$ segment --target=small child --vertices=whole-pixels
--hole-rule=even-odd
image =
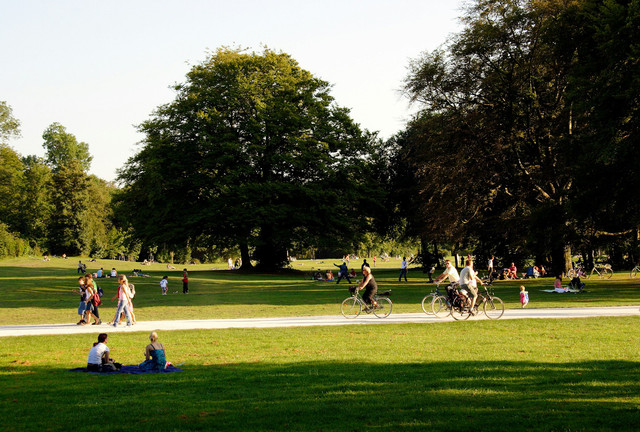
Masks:
[[[168,285],[168,277],[169,276],[165,275],[160,282],[160,286],[162,290],[162,295],[167,295]]]
[[[521,286],[520,289],[520,299],[522,307],[523,308],[528,304],[529,300],[528,291],[526,291],[524,286]]]

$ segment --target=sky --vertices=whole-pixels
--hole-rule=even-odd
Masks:
[[[42,133],[52,123],[59,122],[81,142],[87,143],[93,160],[90,172],[105,180],[115,181],[118,168],[139,151],[142,136],[135,127],[150,117],[156,107],[170,102],[176,97],[171,85],[184,82],[186,73],[221,46],[247,48],[260,53],[264,47],[291,55],[303,68],[332,85],[332,95],[338,105],[351,109],[351,117],[365,129],[377,132],[385,140],[402,129],[414,110],[400,91],[411,60],[446,43],[449,37],[461,29],[459,18],[464,0],[333,0],[315,1],[293,0],[111,0],[102,2],[62,0],[0,0],[0,101],[6,101],[21,124],[21,137],[9,142],[20,155],[44,156]]]

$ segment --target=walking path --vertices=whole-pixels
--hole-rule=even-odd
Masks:
[[[381,319],[371,315],[362,314],[357,319],[346,319],[341,315],[271,318],[221,319],[182,320],[166,321],[140,321],[131,327],[123,326],[116,328],[105,324],[98,326],[78,326],[74,324],[53,324],[0,326],[0,337],[13,336],[42,335],[111,332],[122,332],[164,330],[247,328],[301,327],[312,326],[322,326],[411,323],[437,323],[450,322],[454,319],[450,317],[443,319],[421,313],[392,313],[387,319]],[[633,316],[640,315],[639,306],[622,306],[618,307],[568,308],[524,309],[507,309],[502,319],[545,319],[568,318]],[[483,314],[476,317],[472,317],[467,321],[487,320]]]

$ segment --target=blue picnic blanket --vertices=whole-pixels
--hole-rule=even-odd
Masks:
[[[184,370],[173,366],[169,366],[163,370],[146,370],[140,369],[138,365],[123,365],[119,371],[103,372],[88,371],[86,367],[69,369],[69,371],[74,372],[87,372],[92,374],[105,375],[120,374],[124,373],[129,374],[140,374],[163,373],[181,372]]]

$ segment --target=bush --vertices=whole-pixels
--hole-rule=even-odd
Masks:
[[[0,258],[15,257],[25,256],[31,254],[33,250],[27,241],[8,231],[6,225],[0,223]]]

